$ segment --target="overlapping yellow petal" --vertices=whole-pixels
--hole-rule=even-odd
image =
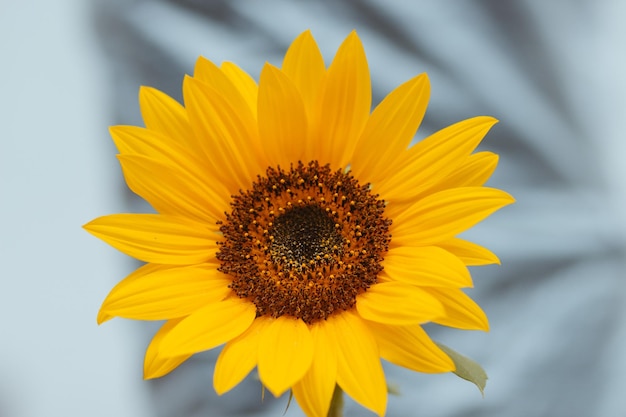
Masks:
[[[489,250],[477,244],[458,238],[454,238],[437,245],[458,257],[465,265],[472,266],[476,266],[494,264],[500,264],[499,258]]]
[[[178,267],[166,266],[159,266],[153,269],[151,265],[140,268],[116,285],[109,294],[103,303],[99,315],[114,316],[140,320],[163,320],[186,316],[209,303],[221,301],[232,291],[227,287],[231,281],[223,274],[217,271],[217,264],[204,264]],[[152,269],[146,273],[147,268]]]
[[[209,183],[205,177],[203,168],[206,161],[200,159],[198,153],[193,151],[181,141],[175,140],[165,134],[158,131],[140,127],[132,126],[113,126],[109,130],[115,144],[119,152],[123,155],[139,155],[156,159],[161,162],[170,164],[183,171],[188,171],[198,178],[198,181]]]
[[[128,255],[145,262],[160,264],[181,265],[187,265],[203,263],[213,259],[217,248],[214,226],[200,223],[174,216],[151,214],[117,214],[100,217],[83,226],[87,231]]]
[[[258,174],[263,173],[268,163],[262,158],[256,125],[249,113],[243,112],[231,102],[231,97],[223,95],[211,85],[205,84],[190,77],[186,77],[183,86],[185,102],[192,128],[197,136],[202,138],[201,144],[209,162],[208,169],[213,180],[226,184],[232,195],[240,189],[247,189]],[[224,167],[233,167],[237,170],[224,169]]]
[[[332,332],[336,334],[337,350],[337,381],[339,385],[350,397],[363,406],[371,410],[380,416],[385,414],[387,399],[387,388],[384,373],[380,362],[378,346],[374,337],[361,318],[349,310],[331,317],[326,321],[327,325],[333,327]]]
[[[384,259],[384,274],[395,280],[418,286],[468,287],[472,286],[471,275],[463,262],[456,256],[440,247],[430,246],[419,247],[399,246],[390,248]]]
[[[440,242],[446,241],[463,231],[467,230],[500,208],[514,202],[513,198],[502,190],[484,187],[464,187],[446,190],[427,196],[396,216],[391,230],[393,235],[392,246],[425,246]]]
[[[115,287],[111,291],[107,297],[107,298],[115,291],[116,287],[123,285],[124,281],[131,280],[139,279],[144,276],[166,269],[173,268],[177,266],[166,265],[152,264],[148,263],[140,267],[130,274]],[[101,324],[115,317],[114,316],[106,312],[102,305],[97,316],[97,323]]]
[[[202,223],[214,224],[224,218],[222,207],[227,206],[229,192],[218,184],[214,184],[215,188],[208,186],[189,172],[176,165],[163,163],[159,160],[139,155],[118,155],[127,185],[134,192],[145,200],[158,212],[165,215],[172,215]]]
[[[165,335],[179,323],[182,319],[178,318],[167,321],[154,336],[146,351],[144,362],[144,379],[154,379],[165,375],[172,371],[189,358],[191,354],[172,357],[163,357],[159,352],[159,345]]]
[[[236,82],[232,75],[234,68],[230,67],[231,76],[227,76],[227,71],[224,71],[207,59],[203,57],[199,57],[196,62],[193,78],[208,86],[219,95],[227,98],[229,105],[238,110],[240,118],[250,125],[254,124],[253,108],[249,106],[250,100],[249,96],[242,92],[241,77]],[[250,82],[244,81],[249,88]],[[187,101],[185,97],[185,105]]]
[[[188,120],[187,114],[183,106],[175,100],[164,93],[156,89],[144,86],[140,88],[139,99],[142,117],[146,128],[169,138],[174,139],[178,142],[190,144],[189,140],[192,136]]]
[[[468,296],[461,289],[447,288],[431,288],[423,289],[430,293],[441,302],[445,310],[445,314],[432,321],[438,324],[468,330],[489,330],[489,325],[487,317],[483,310]]]
[[[301,379],[310,367],[313,357],[313,340],[308,326],[301,320],[286,316],[281,316],[270,323],[261,333],[259,342],[258,361],[259,375],[264,386],[275,396],[279,396]]]
[[[308,30],[297,37],[292,43],[285,55],[282,66],[282,70],[291,80],[297,88],[301,97],[310,119],[313,115],[319,98],[319,93],[321,85],[326,73],[324,61],[320,51],[310,31]]]
[[[293,386],[293,393],[299,405],[308,416],[315,417],[327,417],[337,378],[337,348],[335,340],[341,336],[334,333],[335,327],[324,322],[319,322],[311,325],[311,333],[313,340],[314,355],[311,365],[309,369],[302,379]]]
[[[393,325],[403,325],[427,322],[444,314],[444,310],[438,300],[429,293],[417,287],[401,282],[394,281],[379,283],[370,287],[367,291],[357,296],[356,308],[360,316],[368,320]]]
[[[292,164],[303,159],[304,153],[304,144],[307,140],[308,131],[306,111],[301,96],[296,87],[290,79],[278,69],[266,63],[261,73],[259,85],[258,106],[259,132],[261,140],[264,145],[267,158],[271,166],[279,166],[286,169]]]
[[[419,372],[430,373],[452,372],[455,368],[453,361],[433,342],[420,325],[394,326],[385,325],[373,322],[368,322],[367,325],[372,332],[380,349],[380,356],[394,364]]]
[[[256,120],[257,108],[258,86],[252,77],[238,66],[231,62],[223,62],[220,67],[225,76],[230,80],[247,104],[253,116]]]
[[[388,176],[388,173],[397,170],[397,160],[409,146],[424,116],[430,95],[430,84],[426,74],[422,74],[406,82],[395,89],[375,108],[368,120],[363,133],[351,159],[351,169],[356,177],[367,183],[376,183]]]
[[[388,177],[378,181],[375,185],[375,190],[390,202],[389,215],[394,216],[398,213],[391,207],[392,203],[410,204],[422,190],[427,188],[433,183],[446,176],[458,168],[474,150],[497,120],[491,117],[476,117],[462,121],[438,131],[410,148],[402,157],[402,161],[398,161],[393,172]]]
[[[469,156],[457,169],[429,188],[423,191],[422,195],[426,193],[433,193],[450,188],[483,186],[488,181],[497,166],[499,157],[495,154],[490,152],[478,152]]]
[[[316,131],[312,139],[317,146],[315,150],[316,158],[322,165],[328,163],[337,168],[345,167],[349,162],[358,140],[369,117],[371,106],[371,84],[369,70],[364,50],[356,32],[352,32],[341,45],[330,66],[322,85],[321,98],[313,119],[316,124]]]
[[[237,298],[228,298],[222,301],[206,303],[207,305],[199,309],[184,319],[164,337],[159,347],[159,353],[166,357],[172,357],[195,353],[211,349],[229,341],[243,333],[252,323],[255,318],[256,312],[254,304]]]
[[[258,360],[258,352],[261,335],[272,320],[266,317],[259,317],[253,321],[251,325],[245,332],[233,339],[224,346],[216,362],[213,379],[214,388],[217,393],[221,395],[229,391],[243,380],[257,364]]]

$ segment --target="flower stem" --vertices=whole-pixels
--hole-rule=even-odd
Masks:
[[[333,394],[328,414],[328,417],[343,417],[343,393],[339,385],[336,385]]]

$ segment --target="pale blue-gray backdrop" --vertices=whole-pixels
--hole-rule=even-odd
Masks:
[[[139,85],[152,85],[179,97],[182,78],[200,53],[217,62],[232,59],[255,76],[266,59],[277,65],[293,37],[310,27],[327,60],[352,28],[358,29],[370,61],[376,102],[399,83],[418,73],[428,71],[432,84],[432,102],[418,138],[463,118],[481,114],[496,115],[501,121],[486,138],[483,148],[501,153],[501,164],[491,184],[507,189],[519,200],[467,234],[500,254],[503,266],[474,269],[476,289],[471,291],[491,318],[492,331],[487,334],[430,328],[432,335],[482,362],[491,375],[484,400],[473,387],[449,375],[425,376],[387,367],[390,381],[401,386],[402,396],[389,398],[389,416],[619,417],[626,414],[623,349],[626,342],[626,284],[623,264],[626,198],[623,121],[625,114],[624,4],[616,0],[590,1],[355,1],[199,1],[120,0],[40,2],[0,2],[0,111],[2,147],[0,153],[0,258],[2,262],[0,301],[0,417],[71,416],[281,416],[286,400],[268,401],[258,408],[260,391],[253,377],[232,393],[218,399],[211,389],[211,354],[201,355],[169,376],[152,383],[141,382],[141,359],[153,327],[116,320],[97,329],[94,314],[107,291],[133,266],[131,262],[78,228],[81,224],[101,214],[143,208],[125,193],[105,128],[112,123],[140,123],[136,98]],[[349,403],[347,416],[370,415]],[[296,406],[287,415],[300,416]]]

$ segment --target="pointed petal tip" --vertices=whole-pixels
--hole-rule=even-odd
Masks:
[[[204,65],[210,65],[210,66],[214,65],[212,61],[202,55],[199,55],[196,59],[194,66],[194,77],[197,70]],[[186,78],[189,75],[185,75]]]
[[[349,34],[344,41],[344,43],[357,45],[361,48],[363,47],[362,42],[356,30],[357,29],[352,29],[352,30]]]
[[[147,355],[144,362],[143,377],[144,380],[149,380],[159,378],[167,375],[176,369],[192,355],[186,355],[170,358],[163,358],[158,356],[149,358]]]
[[[120,126],[121,125],[111,125],[113,126],[109,126],[108,129],[109,134],[113,137],[115,137],[117,131],[119,130]]]
[[[431,84],[430,79],[427,73],[425,72],[424,72],[417,75],[410,80],[412,82],[416,85],[420,86],[425,92],[428,98],[430,97]]]
[[[154,89],[155,88],[144,85],[140,85],[138,92],[138,96],[141,98],[142,97],[144,97],[152,92]]]
[[[82,225],[82,228],[89,233],[99,238],[99,235],[97,231],[98,225],[100,221],[107,217],[106,215],[104,216],[100,216]]]
[[[314,40],[314,37],[310,28],[309,28],[300,33],[294,40],[292,43],[292,44],[296,42],[296,41],[307,40],[307,41]]]
[[[489,125],[489,128],[493,127],[495,124],[499,123],[499,119],[496,118],[492,116],[481,116],[479,117],[484,123]]]
[[[346,48],[346,47],[350,48],[357,47],[360,49],[363,49],[362,42],[356,30],[357,29],[352,29],[349,33],[344,39],[341,43],[339,49]]]
[[[274,65],[266,61],[263,65],[260,74],[259,84],[261,84],[263,79],[267,77],[272,75],[277,76],[276,74],[282,71]]]
[[[183,101],[185,101],[185,96],[187,95],[188,96],[190,92],[198,85],[201,81],[191,75],[185,74],[183,78],[182,85],[183,97]],[[188,103],[184,105],[187,107]]]
[[[502,190],[499,190],[501,194],[502,201],[506,203],[503,205],[508,205],[512,204],[516,202],[516,199],[510,194]]]
[[[144,367],[143,374],[143,379],[146,380],[150,380],[158,378],[163,376],[165,375],[160,375],[156,373],[152,370],[146,369]]]
[[[114,316],[107,313],[101,308],[97,316],[97,324],[100,325],[114,318]]]
[[[146,351],[146,356],[144,360],[143,373],[143,380],[149,380],[159,378],[164,376],[168,374],[174,370],[179,364],[172,366],[168,366],[167,362],[175,361],[175,359],[167,359],[150,356],[149,357]]]

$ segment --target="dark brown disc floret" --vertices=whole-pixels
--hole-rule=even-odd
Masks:
[[[234,196],[231,203],[232,211],[226,214],[226,220],[220,227],[223,236],[217,257],[221,264],[218,269],[232,278],[231,288],[237,296],[250,300],[256,305],[257,316],[279,317],[285,315],[301,319],[309,324],[353,307],[357,296],[376,282],[391,238],[388,230],[392,222],[384,217],[385,203],[370,192],[369,185],[360,185],[352,175],[341,170],[332,172],[328,165],[321,166],[315,161],[306,165],[301,162],[287,170],[269,168],[264,177],[259,176],[250,189]]]

